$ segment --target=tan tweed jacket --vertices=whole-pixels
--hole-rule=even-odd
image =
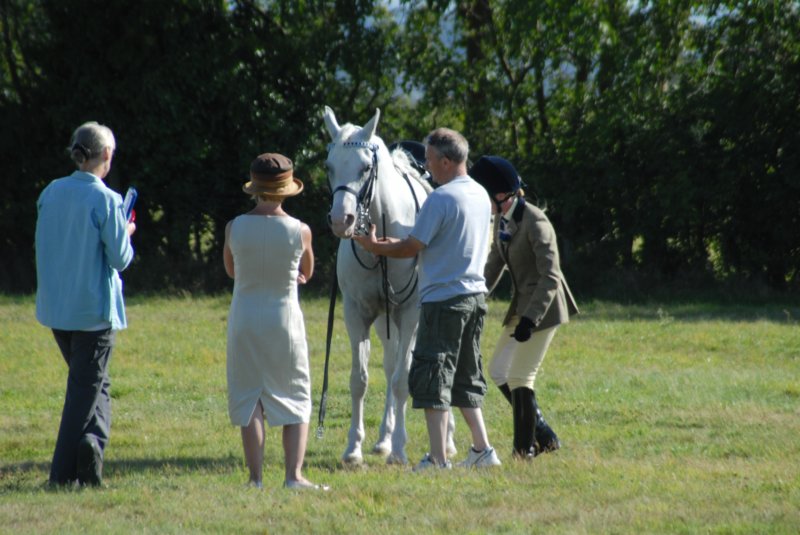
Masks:
[[[501,215],[495,215],[492,244],[484,272],[487,287],[492,291],[507,268],[510,273],[513,285],[513,298],[502,325],[507,325],[513,316],[527,316],[535,324],[534,331],[542,330],[568,322],[570,316],[579,313],[578,308],[560,268],[556,234],[550,222],[542,210],[529,203],[518,203],[506,225],[505,232],[511,236],[509,240],[501,240],[499,234]]]

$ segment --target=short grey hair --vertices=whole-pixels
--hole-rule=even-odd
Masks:
[[[90,121],[81,125],[73,132],[69,147],[67,149],[72,160],[79,165],[87,161],[97,157],[102,153],[103,149],[107,147],[115,150],[116,146],[115,139],[112,131],[106,126],[100,124],[95,121]]]
[[[443,156],[456,163],[462,163],[467,161],[469,150],[469,145],[465,137],[457,131],[447,128],[437,128],[429,133],[425,140],[425,144],[434,148]]]

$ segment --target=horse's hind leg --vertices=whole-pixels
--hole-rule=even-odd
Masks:
[[[392,325],[396,329],[391,333],[395,338],[394,350],[392,354],[385,354],[385,369],[388,369],[386,362],[391,361],[391,373],[387,380],[387,385],[392,393],[393,401],[391,409],[394,416],[394,429],[391,435],[391,452],[386,462],[390,464],[407,464],[408,460],[405,449],[407,441],[406,421],[405,417],[408,397],[409,395],[408,376],[411,360],[411,351],[416,339],[418,312],[415,304],[407,304],[404,308],[395,312]]]
[[[342,457],[343,463],[357,465],[363,463],[362,444],[365,436],[363,420],[364,404],[368,380],[368,365],[370,349],[369,330],[369,322],[358,314],[357,307],[345,300],[344,309],[345,321],[351,345],[352,358],[350,380],[351,404],[351,423],[348,435],[348,445]]]

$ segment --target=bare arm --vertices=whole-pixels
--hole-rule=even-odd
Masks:
[[[377,255],[395,258],[408,258],[413,257],[425,248],[425,244],[410,235],[404,239],[393,238],[389,237],[385,238],[377,239],[376,234],[376,227],[372,224],[369,236],[354,236],[353,239],[357,241],[367,251]]]
[[[229,242],[230,236],[230,232],[232,224],[232,220],[226,225],[225,234],[225,238],[223,250],[223,259],[225,270],[227,274],[230,278],[235,278],[234,261]]]
[[[303,252],[300,261],[298,283],[304,284],[313,277],[314,265],[314,254],[312,246],[312,234],[310,228],[304,222],[301,226],[301,235],[303,246]]]

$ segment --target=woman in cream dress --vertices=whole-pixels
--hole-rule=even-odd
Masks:
[[[224,263],[227,274],[234,279],[233,296],[228,321],[227,354],[228,408],[232,424],[240,426],[246,462],[249,470],[250,485],[261,488],[265,430],[264,418],[271,427],[282,426],[282,440],[285,457],[285,487],[300,489],[326,489],[303,478],[302,467],[306,448],[311,409],[309,363],[303,316],[298,302],[297,287],[312,277],[314,261],[311,232],[307,225],[287,214],[281,206],[285,198],[299,194],[303,188],[302,182],[293,177],[291,160],[279,154],[266,153],[259,156],[251,164],[249,181],[242,188],[258,202],[252,210],[230,221],[225,230]]]

